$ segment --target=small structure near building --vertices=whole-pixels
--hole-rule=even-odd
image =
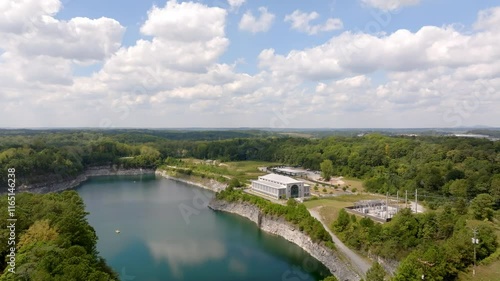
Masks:
[[[391,206],[388,204],[386,200],[364,200],[356,202],[354,206],[346,207],[346,211],[367,217],[369,217],[380,222],[386,222],[390,221],[399,210],[397,207]]]
[[[252,191],[253,190],[278,199],[291,198],[301,198],[310,196],[310,186],[302,181],[297,180],[289,177],[276,174],[270,174],[258,177],[258,180],[253,180],[251,184]]]
[[[217,166],[218,165],[218,161],[217,160],[213,160],[209,159],[207,160],[206,161],[205,159],[204,164],[209,165],[213,165]]]
[[[289,176],[293,176],[298,177],[306,175],[306,172],[301,170],[291,168],[287,167],[279,167],[271,169],[276,173]]]

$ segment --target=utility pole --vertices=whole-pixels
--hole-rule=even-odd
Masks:
[[[407,208],[408,207],[407,202],[408,193],[406,189],[405,192],[405,208]]]
[[[415,213],[418,213],[418,189],[416,189],[415,192]]]
[[[473,231],[473,235],[472,242],[474,246],[474,256],[473,273],[473,277],[475,277],[476,260],[476,245],[479,244],[479,240],[480,239],[476,238],[477,232],[477,228],[474,228]]]
[[[390,216],[388,216],[389,212],[389,206],[387,198],[389,196],[389,192],[386,192],[385,195],[385,219],[387,222],[387,218]]]
[[[399,191],[397,191],[397,203],[396,207],[397,211],[395,212],[399,212]]]

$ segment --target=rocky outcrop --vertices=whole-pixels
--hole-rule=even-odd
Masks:
[[[343,281],[350,280],[360,280],[360,276],[349,269],[349,265],[338,257],[340,256],[333,250],[317,243],[313,242],[310,237],[300,231],[294,226],[286,221],[282,218],[276,218],[262,214],[259,208],[251,204],[244,202],[228,202],[215,199],[210,202],[209,206],[212,210],[221,211],[237,214],[249,219],[258,225],[263,231],[280,236],[304,249],[308,253],[326,266],[337,279]]]
[[[205,189],[207,189],[216,192],[223,190],[227,187],[227,184],[222,183],[212,179],[203,178],[194,176],[182,175],[182,178],[180,175],[175,177],[168,174],[168,172],[164,170],[156,170],[155,174],[172,180],[173,180],[186,183],[192,185]]]
[[[83,173],[72,179],[66,180],[54,181],[45,183],[28,185],[23,185],[19,186],[18,190],[22,192],[43,193],[56,192],[74,188],[76,187],[85,181],[90,177],[99,176],[126,175],[135,175],[150,174],[154,174],[155,170],[151,169],[143,169],[139,168],[135,169],[122,169],[114,167],[102,166],[97,167],[92,167],[87,169]]]
[[[372,260],[377,261],[385,270],[389,275],[393,276],[395,273],[399,265],[399,262],[396,260],[386,259],[372,254],[368,254],[368,257]]]

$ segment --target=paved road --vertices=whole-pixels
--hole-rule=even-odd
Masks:
[[[310,209],[308,209],[311,215],[322,223],[324,227],[330,234],[334,243],[335,243],[336,248],[340,251],[349,259],[350,263],[354,266],[358,273],[362,273],[362,275],[366,275],[366,273],[371,266],[371,263],[347,247],[327,226],[323,221],[319,212],[321,206]]]

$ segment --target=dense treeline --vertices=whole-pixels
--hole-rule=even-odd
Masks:
[[[402,260],[393,280],[419,280],[419,276],[425,275],[425,280],[455,280],[459,272],[467,269],[474,261],[473,249],[474,245],[470,242],[473,235],[473,227],[477,230],[477,237],[480,242],[476,248],[476,260],[480,261],[488,257],[497,250],[498,244],[494,224],[486,221],[474,221],[474,219],[488,219],[479,214],[487,213],[488,204],[492,206],[492,199],[488,202],[484,201],[485,196],[476,197],[477,202],[468,208],[451,204],[446,204],[438,211],[430,211],[423,214],[414,214],[408,209],[401,210],[389,223],[383,225],[375,222],[369,218],[359,218],[354,215],[350,215],[342,208],[337,219],[331,227],[345,243],[351,247],[366,253],[390,259]],[[468,225],[466,219],[471,219]]]
[[[323,160],[330,160],[333,165],[333,174],[363,179],[368,191],[394,194],[398,191],[403,192],[407,190],[411,195],[416,188],[423,194],[436,194],[448,196],[468,202],[481,193],[487,193],[494,197],[496,210],[500,207],[500,143],[482,139],[447,137],[392,137],[375,134],[358,137],[333,137],[318,139],[283,137],[261,137],[241,138],[212,141],[196,140],[174,140],[163,138],[159,133],[155,135],[143,133],[133,132],[106,134],[100,132],[83,131],[75,132],[44,133],[29,135],[5,135],[0,137],[0,168],[15,167],[19,172],[18,178],[21,182],[30,183],[44,181],[46,176],[56,174],[61,177],[71,177],[79,173],[87,166],[113,164],[128,167],[157,167],[168,157],[180,158],[189,157],[227,161],[257,160],[279,162],[319,170]]]
[[[48,134],[57,134],[61,135],[66,134],[98,134],[104,136],[121,136],[125,137],[127,141],[132,140],[143,142],[145,135],[149,138],[148,142],[155,138],[177,140],[215,140],[239,138],[262,137],[276,134],[272,132],[251,129],[231,130],[215,130],[179,129],[175,130],[161,129],[110,129],[52,129],[48,130],[40,129],[0,129],[0,136],[20,136],[27,137],[38,136]]]
[[[298,138],[236,139],[214,142],[196,142],[187,144],[181,149],[182,155],[171,155],[175,157],[192,157],[204,159],[218,159],[224,161],[259,160],[278,162],[319,170],[321,164],[325,159],[333,162],[333,174],[364,179],[368,191],[394,194],[398,191],[412,193],[418,188],[422,194],[437,194],[452,197],[459,200],[469,201],[479,194],[487,193],[494,197],[496,208],[500,208],[500,143],[482,139],[447,137],[424,137],[420,138],[404,137],[390,137],[378,135],[368,135],[363,137],[333,137],[317,140]]]
[[[283,217],[285,220],[298,227],[298,229],[308,235],[314,241],[323,243],[330,248],[334,248],[330,235],[324,228],[320,222],[311,216],[304,204],[299,204],[293,199],[288,200],[286,205],[276,204],[257,196],[251,195],[236,189],[228,188],[225,190],[217,193],[215,198],[229,202],[241,201],[242,202],[247,202],[258,207],[262,212],[264,214],[277,217]]]
[[[176,159],[189,157],[225,161],[255,160],[277,162],[319,170],[323,161],[331,160],[331,174],[363,179],[368,191],[394,194],[398,191],[412,193],[417,189],[429,206],[439,210],[420,215],[402,212],[389,223],[383,226],[366,219],[359,219],[341,213],[334,229],[351,247],[387,258],[403,259],[395,280],[405,280],[422,272],[430,272],[438,280],[453,280],[457,272],[471,265],[471,231],[465,220],[492,221],[500,208],[500,142],[483,139],[448,137],[412,137],[371,134],[360,137],[344,137],[340,136],[317,139],[298,138],[251,132],[247,134],[187,132],[183,135],[146,130],[76,131],[0,131],[0,156],[1,182],[6,182],[6,168],[16,168],[17,185],[73,178],[89,166],[114,165],[125,168],[153,168],[163,165],[176,165]],[[98,277],[107,274],[113,279],[113,274],[96,256],[94,231],[87,227],[83,211],[78,211],[82,203],[69,193],[44,195],[19,194],[20,206],[34,206],[21,212],[20,228],[25,235],[19,242],[22,246],[18,258],[26,263],[25,272],[47,276],[86,276],[92,280],[108,280]],[[228,200],[245,200],[257,205],[270,215],[283,216],[317,241],[328,241],[328,235],[319,223],[310,217],[303,205],[280,206],[236,191],[218,194]],[[497,248],[495,237],[488,222],[481,222],[478,226],[481,243],[478,247],[478,259],[484,259]],[[77,268],[76,256],[80,256],[86,268]],[[217,172],[205,167],[204,175]],[[185,169],[177,172],[194,173],[198,171]],[[57,264],[64,264],[69,271],[62,270]],[[62,277],[58,280],[80,280]],[[57,214],[72,214],[72,218]],[[52,248],[58,250],[49,255]],[[7,249],[1,248],[3,255]]]
[[[88,166],[115,165],[125,168],[133,168],[137,167],[146,168],[155,168],[161,161],[161,153],[156,149],[147,145],[131,145],[104,138],[93,139],[89,138],[75,139],[71,141],[66,139],[62,145],[57,135],[52,138],[38,138],[29,143],[21,146],[15,145],[9,145],[10,139],[2,141],[2,146],[9,146],[0,151],[0,166],[4,172],[9,168],[15,168],[18,184],[32,184],[47,181],[62,180],[74,177],[80,173]],[[2,174],[2,182],[6,182],[6,172]]]
[[[321,161],[326,159],[331,160],[333,164],[334,174],[355,177],[364,179],[367,190],[395,194],[397,190],[413,192],[417,188],[424,192],[436,193],[470,199],[474,198],[478,194],[488,192],[498,200],[500,193],[500,154],[500,142],[492,142],[487,140],[455,138],[450,137],[428,138],[387,137],[378,135],[371,135],[360,138],[329,138],[310,143],[301,147],[283,146],[277,160],[319,170]]]
[[[0,276],[0,280],[56,280],[65,281],[69,280],[96,281],[118,280],[118,276],[98,255],[96,248],[97,237],[95,231],[87,222],[83,201],[75,191],[66,191],[62,193],[39,194],[21,193],[16,195],[16,203],[18,207],[15,212],[17,220],[15,227],[16,237],[16,262],[15,275],[7,272]],[[0,268],[2,272],[6,267],[7,255],[13,245],[8,245],[9,229],[0,228],[0,248],[1,256],[6,258],[0,262]],[[0,206],[7,206],[7,196],[0,196]],[[0,220],[7,221],[7,212],[0,212]]]

